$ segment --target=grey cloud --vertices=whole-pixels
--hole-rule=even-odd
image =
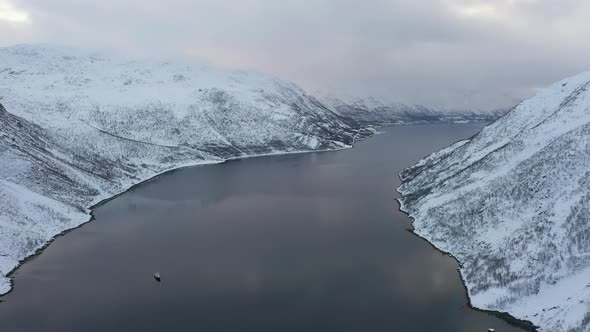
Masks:
[[[0,44],[23,42],[46,42],[85,47],[120,49],[140,55],[186,56],[200,57],[219,65],[250,68],[271,73],[296,82],[313,91],[317,89],[357,95],[373,95],[410,102],[477,108],[498,107],[514,103],[553,81],[587,69],[590,49],[583,37],[590,29],[586,18],[590,13],[590,5],[583,0],[364,0],[318,0],[314,1],[262,0],[141,1],[137,0],[101,1],[79,0],[1,0],[29,13],[32,23],[20,28],[0,22]]]

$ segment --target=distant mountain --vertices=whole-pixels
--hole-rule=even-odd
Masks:
[[[403,184],[400,188],[402,208],[414,219],[415,232],[442,250],[455,256],[461,264],[461,273],[466,283],[472,304],[479,308],[508,312],[515,317],[531,321],[543,331],[590,331],[590,71],[557,83],[526,101],[470,139],[462,141],[429,156],[400,174]]]
[[[481,110],[464,110],[452,109],[441,107],[430,107],[419,105],[389,102],[373,97],[362,98],[338,97],[330,95],[320,95],[319,100],[340,115],[348,119],[361,125],[415,124],[428,123],[449,123],[472,122],[491,122],[506,113],[509,109]]]
[[[23,45],[0,49],[0,123],[0,294],[7,292],[11,286],[6,276],[21,261],[42,247],[55,235],[89,220],[89,207],[159,173],[183,166],[218,162],[237,157],[288,152],[329,150],[350,147],[356,137],[363,137],[370,133],[353,126],[293,84],[265,75],[239,71],[226,71],[210,67],[162,61],[138,61],[97,53],[57,47]]]

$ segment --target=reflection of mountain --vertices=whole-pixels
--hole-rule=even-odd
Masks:
[[[516,317],[531,321],[546,331],[587,331],[590,327],[590,289],[587,282],[590,277],[590,185],[590,92],[590,73],[585,73],[559,82],[523,103],[469,140],[459,142],[424,159],[400,174],[404,183],[400,188],[403,207],[414,219],[415,231],[441,249],[454,255],[462,264],[461,272],[468,288],[473,305],[481,308],[508,312]]]

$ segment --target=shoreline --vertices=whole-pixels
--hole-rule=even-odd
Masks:
[[[143,180],[132,184],[120,192],[108,197],[99,197],[91,202],[91,204],[85,211],[88,216],[87,220],[72,228],[67,229],[55,235],[42,246],[33,253],[22,260],[10,271],[4,276],[9,279],[9,290],[5,293],[0,295],[0,306],[3,301],[3,297],[13,292],[17,286],[14,279],[20,267],[42,254],[55,240],[72,232],[95,220],[94,211],[97,208],[145,183],[154,180],[158,177],[188,168],[203,166],[210,166],[247,159],[294,154],[334,152],[354,148],[354,144],[360,141],[371,139],[373,136],[381,134],[376,128],[415,125],[439,125],[452,124],[455,122],[441,122],[439,123],[407,123],[403,124],[397,123],[372,127],[374,129],[369,136],[357,139],[358,134],[363,128],[353,137],[353,142],[349,145],[345,145],[341,147],[332,149],[287,151],[281,152],[277,151],[266,153],[240,156],[216,160],[204,160],[197,162],[177,166],[170,169],[159,172]],[[464,279],[461,273],[461,264],[454,256],[437,248],[425,238],[415,233],[413,225],[413,218],[408,215],[403,209],[403,204],[400,197],[396,199],[399,211],[409,218],[411,227],[408,231],[427,242],[435,250],[445,255],[449,256],[456,262],[459,267],[458,272],[461,283],[465,291],[465,297],[467,300],[466,307],[473,310],[491,315],[499,318],[511,325],[517,327],[522,328],[526,331],[537,332],[537,328],[531,322],[519,319],[512,316],[508,313],[482,309],[472,306],[467,287]],[[468,123],[479,123],[487,121],[471,121]]]
[[[102,205],[120,196],[133,189],[134,187],[155,179],[160,176],[186,168],[193,167],[222,164],[223,163],[245,159],[293,154],[333,152],[353,148],[355,143],[361,141],[369,139],[376,135],[380,134],[377,129],[378,128],[406,125],[428,125],[428,123],[416,122],[418,123],[403,123],[381,124],[374,126],[368,126],[360,127],[352,137],[352,141],[350,145],[345,144],[341,147],[332,149],[310,150],[284,151],[285,152],[275,151],[267,153],[247,155],[216,160],[203,160],[196,162],[179,165],[163,171],[154,174],[136,183],[132,183],[123,190],[112,195],[98,196],[90,202],[90,206],[85,208],[84,212],[88,218],[74,227],[66,229],[56,234],[49,239],[41,246],[34,250],[31,254],[20,260],[16,266],[2,276],[8,280],[8,290],[4,293],[0,293],[0,304],[2,301],[3,297],[13,292],[15,285],[14,277],[20,267],[39,255],[54,241],[58,238],[67,234],[77,229],[94,220],[93,210]],[[358,138],[361,131],[366,131],[368,135],[364,137]],[[433,125],[442,124],[450,124],[448,122],[429,123]],[[476,120],[468,122],[472,123],[479,123],[483,121]]]
[[[0,303],[3,303],[3,297],[13,292],[16,286],[14,279],[19,268],[28,262],[34,259],[45,251],[55,240],[72,232],[95,220],[94,210],[104,204],[132,190],[137,186],[144,184],[161,176],[188,168],[206,166],[212,166],[230,162],[233,162],[245,159],[268,157],[283,155],[311,153],[319,153],[334,152],[353,148],[355,143],[365,139],[369,139],[377,133],[373,133],[369,136],[356,140],[357,132],[351,145],[345,145],[339,148],[315,150],[308,150],[286,151],[282,152],[276,151],[267,153],[248,155],[216,160],[205,160],[197,162],[184,164],[155,174],[141,181],[132,184],[122,191],[107,197],[98,197],[90,203],[91,205],[85,209],[88,219],[74,227],[66,229],[53,236],[46,242],[32,253],[20,261],[14,268],[4,275],[9,281],[9,289],[7,292],[0,294]]]
[[[465,292],[465,296],[467,300],[466,307],[470,309],[497,317],[512,326],[520,328],[528,332],[538,332],[540,327],[535,325],[530,321],[525,320],[512,316],[509,312],[504,312],[484,309],[473,306],[465,278],[462,273],[462,264],[454,255],[438,248],[425,237],[418,234],[415,230],[414,223],[415,219],[408,214],[407,210],[404,209],[403,199],[403,195],[397,187],[396,190],[400,197],[395,199],[398,204],[398,211],[404,214],[409,219],[411,228],[407,230],[414,236],[425,241],[427,243],[435,250],[449,257],[454,261],[455,261],[458,267],[457,271]],[[403,185],[403,181],[399,173],[398,177]]]

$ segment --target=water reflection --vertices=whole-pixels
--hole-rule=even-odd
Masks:
[[[231,331],[486,331],[489,326],[499,331],[517,331],[496,318],[467,309],[465,295],[453,261],[407,231],[410,222],[396,208],[394,188],[399,184],[397,172],[432,151],[476,132],[480,125],[397,126],[369,141],[360,142],[355,149],[330,153],[291,155],[251,159],[208,167],[186,169],[165,175],[138,187],[97,209],[95,221],[55,241],[44,253],[22,267],[16,275],[16,288],[0,305],[0,325],[8,331]],[[162,283],[155,283],[152,275],[156,270],[162,273]]]

